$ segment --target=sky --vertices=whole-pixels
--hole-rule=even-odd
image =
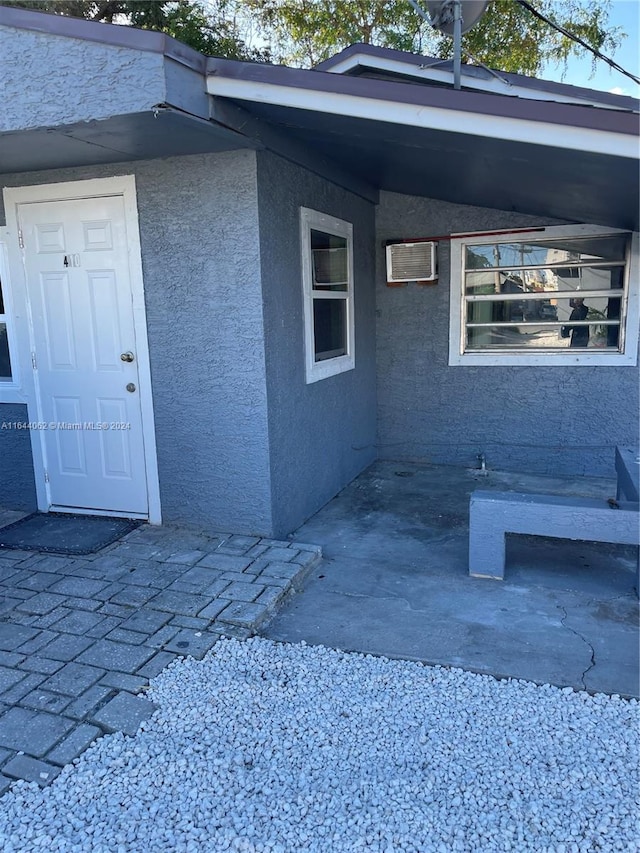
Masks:
[[[621,27],[627,34],[620,47],[614,52],[603,50],[604,54],[614,60],[626,70],[640,78],[640,0],[613,0],[608,25]],[[596,62],[595,73],[592,77],[591,55],[585,52],[585,58],[570,59],[562,82],[569,84],[605,91],[613,91],[618,94],[622,94],[640,98],[640,86],[624,75],[609,68],[607,64],[600,60]],[[560,80],[562,69],[548,65],[539,76],[545,79]]]

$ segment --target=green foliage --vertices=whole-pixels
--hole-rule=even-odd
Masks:
[[[451,56],[453,40],[437,33],[414,9],[407,0],[195,0],[133,0],[0,0],[0,5],[19,6],[100,21],[123,23],[168,33],[205,54],[258,61],[274,60],[305,67],[314,65],[353,43],[360,42],[447,58]],[[481,62],[491,67],[535,76],[548,61],[565,67],[568,57],[583,53],[584,49],[534,16],[514,0],[492,0],[483,18],[462,40],[464,60]],[[611,0],[530,0],[537,10],[605,53],[612,53],[625,35],[619,29],[607,26]],[[250,46],[255,28],[270,47],[260,49]]]
[[[565,68],[568,57],[584,54],[584,48],[533,16],[531,12],[512,0],[492,0],[486,13],[474,28],[463,36],[463,53],[467,60],[474,59],[494,68],[536,76],[546,62],[557,63]],[[606,28],[611,3],[592,0],[538,0],[531,4],[544,15],[604,53],[613,53],[624,35],[619,28]],[[441,40],[438,45],[438,56],[451,57],[451,39]]]
[[[229,0],[217,0],[213,2],[178,0],[108,0],[94,2],[90,0],[0,0],[0,5],[14,6],[110,23],[125,24],[166,33],[191,46],[206,55],[257,61],[269,60],[268,50],[251,48],[243,39],[235,13],[238,4]]]
[[[465,265],[467,270],[475,270],[490,267],[491,263],[487,257],[478,253],[467,247],[466,259],[466,263]]]
[[[437,33],[413,8],[407,0],[245,0],[255,11],[265,37],[270,39],[277,59],[291,64],[314,65],[356,41],[447,58],[452,54],[452,39]],[[462,37],[464,58],[468,61],[476,60],[498,69],[536,75],[547,61],[564,64],[570,56],[583,53],[584,49],[543,22],[513,0],[492,0],[485,14],[477,25]],[[604,52],[615,50],[624,35],[619,29],[607,27],[610,0],[532,0],[532,4],[541,13]]]
[[[119,0],[104,0],[104,2],[88,2],[88,0],[1,0],[0,5],[21,7],[37,11],[49,12],[68,16],[85,18],[90,20],[107,22],[112,23],[116,16],[127,14],[127,7],[140,5],[146,7],[156,4],[145,2],[139,4],[123,2]],[[157,4],[161,6],[165,4]]]
[[[269,39],[278,58],[288,64],[313,66],[353,43],[375,44],[402,50],[414,50],[421,45],[430,28],[405,0],[308,0],[246,0],[254,10],[264,36]]]

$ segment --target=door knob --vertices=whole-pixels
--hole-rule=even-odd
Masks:
[[[126,390],[131,393],[133,393],[136,389],[136,387],[134,383],[128,383],[126,386]]]
[[[134,354],[129,351],[122,353],[120,357],[123,362],[125,362],[130,363],[134,361]]]

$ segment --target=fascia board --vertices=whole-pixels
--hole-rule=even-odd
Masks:
[[[239,79],[217,72],[207,76],[207,90],[210,95],[263,104],[269,104],[333,115],[339,115],[409,126],[436,129],[443,131],[538,145],[551,148],[560,148],[638,160],[640,152],[637,137],[630,134],[554,122],[478,112],[468,109],[461,110],[439,106],[388,100],[350,93],[283,85],[262,80]]]

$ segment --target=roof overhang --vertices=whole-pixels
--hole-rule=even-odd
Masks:
[[[0,134],[0,174],[112,163],[258,147],[253,141],[231,130],[163,105],[159,105],[154,109],[146,112],[113,116],[107,119],[83,122],[65,126],[46,127]]]
[[[638,115],[630,112],[446,89],[221,60],[209,60],[207,90],[215,99],[239,105],[257,119],[276,127],[323,157],[330,156],[336,163],[380,189],[426,196],[455,202],[543,215],[565,220],[638,229]]]
[[[211,99],[205,89],[206,57],[162,33],[15,8],[0,6],[0,50],[9,56],[0,73],[0,89],[5,90],[5,107],[0,118],[0,173],[34,171],[256,147],[253,141],[208,119]]]
[[[22,31],[52,36],[61,63],[71,51],[78,67],[91,70],[63,88],[51,69],[32,62],[29,79],[13,79],[17,109],[9,110],[0,139],[0,173],[18,172],[247,148],[267,148],[375,202],[380,189],[474,205],[639,230],[638,112],[613,96],[590,98],[565,86],[507,75],[520,97],[478,90],[452,90],[433,79],[426,83],[419,79],[421,57],[356,45],[324,65],[334,72],[364,53],[360,66],[396,64],[381,71],[398,71],[393,80],[208,58],[162,34],[0,6],[0,25],[14,29],[4,33],[9,40]],[[586,103],[563,103],[537,98],[541,91]],[[58,97],[72,92],[64,114],[58,108]],[[27,89],[32,99],[22,97],[21,88]]]
[[[549,147],[596,153],[607,153],[613,156],[634,159],[638,157],[638,141],[634,136],[608,130],[604,127],[573,126],[542,119],[534,121],[519,116],[482,112],[479,103],[476,111],[468,107],[461,111],[438,103],[408,103],[349,92],[339,93],[315,89],[313,93],[312,110],[316,112],[334,116],[345,116],[423,129],[437,129],[443,132],[462,133],[472,136],[531,143]],[[308,90],[261,81],[249,81],[231,78],[221,78],[215,75],[208,78],[207,89],[210,94],[260,104],[266,104],[298,110],[308,110],[310,103]],[[460,93],[446,93],[454,96]]]

